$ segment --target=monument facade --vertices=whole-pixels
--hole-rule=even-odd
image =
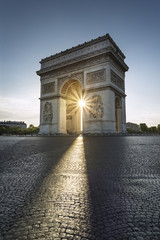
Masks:
[[[120,133],[126,132],[125,87],[125,73],[128,69],[128,66],[124,63],[125,56],[110,36],[108,33],[106,35],[95,39],[41,60],[41,69],[37,73],[40,77],[41,85],[40,108],[40,134],[53,134],[60,133],[64,134],[69,133],[78,133],[82,131],[85,133]],[[85,105],[83,107],[79,106],[79,100],[83,100]]]

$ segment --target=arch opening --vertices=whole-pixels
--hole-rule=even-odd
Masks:
[[[82,131],[82,119],[81,115],[82,111],[81,107],[79,105],[79,101],[81,100],[82,96],[82,88],[80,83],[76,80],[68,80],[63,86],[61,90],[61,93],[65,95],[65,104],[66,106],[65,111],[67,111],[63,113],[65,117],[64,121],[66,121],[66,132],[70,134],[79,133]]]

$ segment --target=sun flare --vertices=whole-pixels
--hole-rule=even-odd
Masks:
[[[78,103],[80,107],[84,107],[85,106],[85,102],[82,98],[81,101],[80,99]]]

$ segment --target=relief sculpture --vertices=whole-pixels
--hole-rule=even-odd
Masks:
[[[115,85],[124,91],[124,80],[122,79],[115,73],[111,70],[111,82],[115,84]]]
[[[104,111],[103,104],[102,100],[100,95],[94,95],[91,100],[90,109],[89,107],[90,118],[103,118]]]
[[[46,102],[44,107],[43,114],[43,118],[44,122],[50,123],[51,122],[52,122],[53,115],[52,104],[53,103]]]
[[[86,83],[87,85],[92,84],[93,84],[105,81],[105,69],[101,69],[103,70],[99,70],[94,72],[87,73],[86,79]]]
[[[55,82],[50,82],[52,83],[43,84],[42,87],[42,94],[51,93],[55,91]]]

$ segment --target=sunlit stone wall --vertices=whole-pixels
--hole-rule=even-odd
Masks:
[[[90,111],[84,110],[84,132],[87,133],[105,133],[109,132],[110,133],[114,133],[116,132],[115,125],[115,110],[114,101],[115,97],[114,92],[108,89],[105,89],[107,90],[92,92],[93,93],[88,93],[88,98],[92,100],[93,98],[93,103],[91,102],[93,105],[93,111],[91,106]],[[95,100],[95,105],[94,102],[94,98]]]
[[[40,116],[40,134],[73,133],[79,133],[81,130],[81,118],[80,109],[69,117],[67,117],[67,99],[72,96],[67,95],[68,89],[77,82],[80,86],[81,92],[81,97],[77,91],[77,95],[77,99],[83,97],[86,104],[83,110],[83,133],[107,133],[126,132],[125,88],[125,73],[128,69],[128,66],[124,63],[125,56],[118,47],[109,35],[106,35],[95,39],[73,48],[67,50],[44,59],[41,62],[41,69],[36,73],[41,77]]]

